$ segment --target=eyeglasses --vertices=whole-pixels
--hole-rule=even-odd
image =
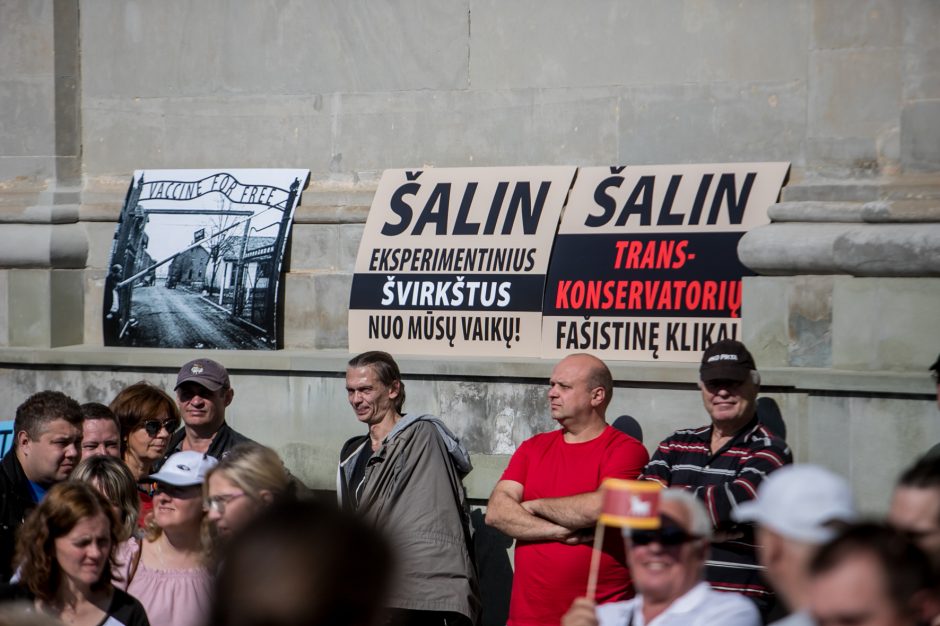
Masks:
[[[169,418],[169,419],[162,421],[154,419],[143,421],[143,426],[149,437],[155,437],[159,434],[160,430],[164,428],[171,434],[177,430],[180,424],[180,420],[173,418]]]
[[[709,381],[703,381],[703,384],[709,392],[715,393],[721,390],[735,391],[743,385],[744,381],[725,379],[717,379]]]
[[[203,502],[203,508],[207,511],[212,511],[220,515],[224,515],[227,504],[236,499],[248,495],[241,491],[227,494],[222,494],[205,498]]]
[[[177,397],[179,401],[184,403],[189,402],[198,396],[204,400],[211,401],[221,394],[224,394],[228,387],[223,387],[214,391],[197,384],[185,384],[177,390]]]
[[[152,483],[151,492],[154,495],[162,493],[172,498],[181,499],[188,499],[193,497],[201,491],[200,485],[177,486],[159,482]]]
[[[670,546],[678,546],[701,538],[689,534],[680,528],[672,527],[664,527],[657,530],[635,530],[630,533],[630,539],[633,546],[645,546],[650,544],[656,542],[665,547]]]

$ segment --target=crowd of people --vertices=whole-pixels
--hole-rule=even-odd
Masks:
[[[235,396],[226,368],[211,359],[195,359],[179,369],[173,396],[145,381],[123,388],[108,404],[80,403],[58,391],[36,392],[16,409],[13,447],[0,462],[0,578],[0,624],[299,626],[309,624],[372,626],[480,624],[483,610],[469,505],[462,481],[472,469],[468,450],[438,416],[405,412],[405,384],[393,356],[373,350],[356,356],[348,362],[345,382],[350,408],[366,432],[349,440],[338,453],[336,504],[319,501],[287,470],[277,453],[233,430],[224,417]],[[548,410],[559,428],[520,443],[486,503],[485,523],[516,540],[508,623],[513,626],[628,626],[729,625],[909,626],[940,623],[940,454],[931,451],[900,475],[886,520],[860,520],[848,482],[825,467],[796,463],[782,435],[757,409],[761,378],[752,355],[740,341],[721,340],[703,351],[699,382],[706,418],[665,438],[650,455],[640,441],[608,423],[606,414],[615,388],[610,369],[588,353],[567,356],[554,367],[548,386]],[[618,532],[602,532],[605,479],[652,481],[660,488],[653,523],[627,524]]]

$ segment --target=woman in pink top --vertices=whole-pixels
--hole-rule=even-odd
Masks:
[[[201,539],[201,529],[203,518],[202,485],[206,472],[218,463],[215,458],[193,451],[185,451],[171,455],[158,473],[147,477],[156,483],[152,514],[147,524],[147,533],[143,540],[131,539],[119,548],[117,556],[128,593],[140,600],[146,610],[151,623],[178,626],[203,626],[208,615],[212,578],[207,567],[207,554]]]

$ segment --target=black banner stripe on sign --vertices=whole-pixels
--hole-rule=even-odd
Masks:
[[[538,312],[542,311],[542,297],[545,278],[543,274],[522,275],[438,274],[354,274],[351,291],[350,310],[430,310],[449,311]]]
[[[725,233],[676,233],[653,235],[613,234],[571,234],[557,235],[548,273],[549,279],[641,279],[727,280],[755,274],[739,261],[737,253],[738,243],[744,232]]]
[[[657,235],[609,234],[599,235],[560,235],[556,240],[547,283],[543,313],[547,315],[666,317],[739,317],[741,302],[741,276],[754,274],[739,262],[737,255],[737,244],[743,233],[676,233]]]

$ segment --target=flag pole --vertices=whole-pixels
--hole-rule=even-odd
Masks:
[[[601,550],[603,543],[604,529],[605,525],[598,520],[594,535],[594,542],[590,568],[587,592],[587,598],[594,602],[595,599],[601,554]]]
[[[587,598],[593,601],[596,595],[605,526],[612,526],[624,530],[634,528],[659,528],[660,520],[658,511],[660,484],[654,481],[638,481],[613,478],[606,478],[601,485],[602,503],[595,530],[593,550],[590,565],[587,593]]]

